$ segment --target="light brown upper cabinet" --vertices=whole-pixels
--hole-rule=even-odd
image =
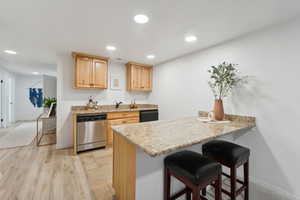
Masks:
[[[108,63],[108,58],[98,56],[94,56],[86,54],[74,52],[72,54],[75,60],[75,88],[90,88],[103,89],[107,89]]]
[[[132,91],[148,91],[148,92],[152,91],[152,76],[153,66],[142,64],[132,62],[128,62],[126,65],[127,69],[127,90]]]

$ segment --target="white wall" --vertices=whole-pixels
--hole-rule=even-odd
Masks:
[[[11,72],[0,66],[0,80],[3,80],[3,84],[1,88],[0,89],[0,120],[1,118],[3,119],[2,126],[5,127],[6,127],[10,124],[8,123],[13,123],[15,120],[15,94],[15,77],[14,73]],[[8,85],[9,79],[11,79],[11,87]],[[10,114],[9,107],[10,105],[11,107],[11,112]],[[11,95],[11,99],[9,99],[9,95]]]
[[[40,108],[34,107],[31,103],[29,99],[29,88],[43,88],[43,77],[41,76],[27,75],[20,74],[16,74],[16,82],[15,99],[16,121],[29,120],[34,120],[43,112],[43,108],[42,107]]]
[[[257,190],[251,193],[253,199],[300,199],[300,172],[300,131],[300,109],[299,105],[300,99],[299,87],[300,83],[300,70],[299,66],[300,50],[300,18],[285,24],[278,25],[262,31],[195,53],[157,66],[154,71],[154,89],[149,100],[153,103],[160,104],[160,119],[168,119],[191,115],[196,115],[198,110],[208,110],[212,108],[213,97],[207,83],[208,79],[208,67],[226,61],[239,64],[239,70],[245,75],[250,75],[251,79],[246,87],[234,91],[232,97],[225,100],[225,109],[227,113],[251,115],[257,117],[257,130],[237,138],[236,142],[251,148],[251,170],[250,174]],[[278,194],[282,192],[283,198]]]
[[[53,98],[54,96],[56,99],[57,95],[57,78],[53,76],[43,75],[43,85],[44,97],[49,97]]]
[[[118,91],[109,89],[105,90],[85,89],[73,89],[74,81],[74,62],[71,55],[58,55],[57,57],[58,61],[57,76],[58,83],[57,81],[57,102],[58,100],[57,109],[57,148],[62,148],[69,147],[73,145],[72,129],[72,122],[70,110],[72,106],[81,105],[85,105],[87,102],[90,95],[97,100],[100,105],[109,104],[114,104],[115,100],[121,101],[125,103],[130,103],[131,100],[136,99],[136,103],[147,103],[149,94],[141,92],[126,92],[126,69],[124,64],[116,62],[110,62],[108,67],[109,87],[110,88],[110,74],[116,74],[120,75],[121,88],[122,89]]]
[[[43,75],[43,92],[44,98],[56,98],[57,96],[57,79],[55,76]],[[45,133],[49,132],[53,132],[56,128],[56,119],[53,119],[49,120],[43,120],[43,130]]]

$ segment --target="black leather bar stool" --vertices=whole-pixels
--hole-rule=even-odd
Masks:
[[[215,188],[215,200],[221,200],[221,182],[222,168],[220,164],[210,159],[205,157],[198,153],[190,151],[180,151],[182,152],[175,153],[171,155],[166,157],[164,161],[165,166],[164,177],[164,200],[174,200],[181,196],[185,194],[187,200],[191,199],[192,194],[193,200],[197,200],[206,199],[206,198],[200,195],[200,191],[208,185],[213,184]],[[170,192],[171,185],[170,181],[172,176],[176,178],[187,186],[182,190],[171,196]]]
[[[245,193],[244,199],[247,200],[249,199],[249,163],[250,151],[249,149],[236,144],[225,141],[219,140],[215,140],[202,145],[203,156],[204,155],[216,161],[229,168],[230,168],[230,175],[223,173],[222,174],[230,179],[231,186],[231,190],[230,192],[222,188],[222,192],[230,196],[231,200],[236,200],[236,197],[244,191]],[[243,165],[244,167],[244,181],[237,179],[237,168]],[[243,185],[237,190],[237,182]],[[203,195],[207,194],[205,188],[202,192]]]

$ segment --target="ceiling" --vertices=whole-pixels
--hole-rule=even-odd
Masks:
[[[216,44],[259,29],[269,25],[276,24],[294,17],[300,13],[299,0],[216,0],[111,0],[107,1],[95,0],[1,0],[0,13],[0,58],[9,69],[26,71],[35,70],[55,70],[56,55],[73,51],[83,52],[103,56],[108,56],[114,59],[121,58],[125,61],[133,61],[151,64],[157,64]],[[134,15],[143,13],[149,16],[150,20],[148,24],[136,24],[133,20]],[[198,36],[198,41],[194,43],[186,43],[183,38],[190,33]],[[2,52],[7,49],[18,51],[18,55],[7,55]],[[109,52],[105,49],[106,45],[112,45],[117,47],[117,51]],[[145,57],[149,54],[155,54],[156,58],[150,61]],[[27,68],[32,66],[34,69]]]

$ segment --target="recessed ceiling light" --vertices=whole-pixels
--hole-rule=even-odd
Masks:
[[[155,55],[151,54],[152,55],[147,55],[147,58],[150,59],[154,59],[155,57]]]
[[[190,36],[186,36],[185,39],[186,42],[193,42],[197,41],[197,37],[193,35],[188,35]]]
[[[41,73],[37,72],[32,72],[33,75],[39,75]]]
[[[144,24],[148,22],[149,21],[149,17],[143,14],[139,14],[135,16],[134,19],[135,22],[140,24]]]
[[[116,47],[108,45],[107,47],[106,45],[106,49],[110,51],[115,51],[116,49]]]
[[[18,53],[12,50],[5,50],[4,52],[8,54],[13,54],[14,55]]]

